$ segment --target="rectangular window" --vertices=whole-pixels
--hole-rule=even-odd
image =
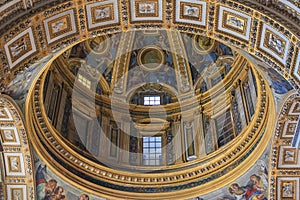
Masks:
[[[111,124],[110,131],[110,142],[111,140],[110,147],[110,157],[117,158],[118,154],[119,137],[119,129],[114,126],[114,128]]]
[[[59,96],[60,91],[60,87],[59,86],[55,84],[52,90],[50,101],[50,104],[48,110],[48,116],[52,123],[54,123],[54,120],[57,114],[56,111],[57,103]]]
[[[250,85],[252,85],[254,87],[256,96],[257,98],[257,87],[256,78],[255,78],[253,70],[250,68],[249,73],[249,79]]]
[[[46,94],[48,90],[49,81],[50,81],[51,72],[50,69],[47,73],[44,83],[43,98],[43,99],[45,103],[46,95]]]
[[[86,87],[90,89],[91,89],[91,81],[84,77],[83,75],[79,74],[78,75],[78,81],[81,83]]]
[[[191,160],[196,158],[195,145],[194,127],[193,123],[185,123],[184,126],[185,138],[186,152],[187,160]]]
[[[253,119],[252,118],[254,114],[254,112],[255,112],[253,103],[250,89],[249,85],[245,85],[244,88],[245,97],[248,110],[248,113],[249,119]]]
[[[229,142],[233,139],[234,139],[234,134],[232,122],[230,110],[228,110],[215,119],[216,130],[218,139],[217,141],[218,143],[218,147],[219,147],[223,146]]]
[[[143,165],[162,165],[162,137],[160,136],[154,136],[150,137],[143,137]]]
[[[86,119],[85,116],[84,116],[80,114],[74,114],[73,117],[74,117],[74,121],[76,124],[76,129],[75,127],[76,134],[78,137],[78,143],[77,143],[80,147],[80,148],[84,149],[86,144],[87,144],[87,139],[89,123],[89,120]]]
[[[144,96],[144,105],[151,105],[149,106],[155,105],[159,105],[161,104],[161,100],[160,96]]]

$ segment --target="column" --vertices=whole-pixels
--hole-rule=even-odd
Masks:
[[[120,156],[119,158],[121,163],[128,164],[129,164],[129,160],[130,142],[130,122],[126,119],[122,119],[121,125],[120,138]]]
[[[195,138],[196,146],[198,150],[197,155],[198,158],[204,157],[206,154],[206,150],[204,134],[203,123],[203,114],[202,107],[200,107],[198,111],[197,109],[195,112],[194,125],[195,123]]]

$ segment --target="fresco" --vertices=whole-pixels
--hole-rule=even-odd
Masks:
[[[5,93],[12,97],[14,100],[19,101],[24,99],[28,92],[30,86],[34,78],[39,72],[53,56],[51,55],[49,55],[38,62],[32,65],[28,68],[22,73],[19,73],[15,78],[15,79],[10,82],[6,89],[4,93]]]
[[[197,82],[197,80],[203,76],[209,67],[212,63],[217,63],[217,69],[222,65],[218,65],[223,58],[224,57],[229,56],[233,56],[232,49],[227,46],[212,39],[203,36],[184,33],[181,33],[182,38],[185,45],[185,48],[189,62],[192,74],[193,83]],[[229,67],[227,74],[230,69],[230,65]]]
[[[270,147],[268,147],[260,158],[251,169],[246,172],[246,173],[236,180],[232,182],[228,185],[218,190],[203,196],[194,198],[189,200],[268,200],[268,177],[269,171],[268,166],[269,158],[268,154]]]
[[[288,81],[281,76],[275,69],[260,65],[262,70],[266,76],[270,84],[271,89],[277,94],[285,94],[291,90],[293,89],[293,88]]]
[[[104,200],[104,198],[95,197],[92,195],[82,191],[67,183],[62,180],[49,169],[46,164],[41,161],[37,156],[35,152],[34,153],[35,174],[36,194],[36,199],[39,200]]]
[[[285,79],[276,71],[273,68],[269,68],[268,70],[268,74],[272,80],[272,84],[271,88],[273,88],[277,94],[284,94],[293,89],[293,88],[286,79]]]
[[[128,75],[127,87],[130,88],[140,83],[148,82],[161,82],[177,88],[176,76],[175,73],[173,59],[166,31],[158,31],[155,33],[149,33],[142,31],[137,31],[135,35],[135,41],[133,45],[133,50],[131,54]],[[149,60],[149,55],[155,53],[157,58],[156,60]]]
[[[86,70],[91,76],[95,76],[99,72],[104,76],[109,86],[112,78],[112,71],[114,64],[114,59],[117,53],[118,45],[117,41],[120,41],[121,34],[113,34],[115,35],[101,36],[92,38],[84,42],[78,44],[69,50],[65,58],[79,58],[83,60],[84,66]],[[77,69],[70,69],[77,76],[78,69],[81,65],[77,66],[73,66]]]

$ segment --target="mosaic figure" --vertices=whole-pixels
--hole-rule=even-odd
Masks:
[[[88,195],[84,193],[80,195],[79,200],[89,200],[90,199]]]

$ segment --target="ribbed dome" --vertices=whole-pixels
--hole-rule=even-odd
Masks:
[[[253,157],[250,153],[259,146],[267,128],[269,100],[266,95],[267,85],[252,63],[236,51],[217,41],[206,37],[173,31],[160,30],[156,31],[140,30],[140,31],[100,36],[79,43],[61,54],[41,77],[36,86],[37,94],[43,94],[41,100],[36,100],[40,95],[32,95],[32,109],[41,109],[41,113],[33,116],[43,126],[35,130],[41,139],[38,143],[45,157],[54,157],[60,168],[67,168],[71,176],[75,179],[88,181],[88,187],[102,187],[128,192],[127,186],[122,186],[126,181],[131,192],[148,193],[182,189],[190,186],[192,180],[195,187],[205,186],[205,182],[224,180],[221,176],[230,172],[233,167],[242,166],[243,160]],[[102,178],[107,176],[118,181],[110,184],[100,182]],[[159,182],[164,187],[158,191],[155,184]],[[182,183],[178,186],[177,179],[182,179]],[[59,150],[60,156],[51,152]],[[235,164],[228,167],[228,164],[234,160]],[[205,176],[210,176],[212,180],[206,180]],[[143,188],[134,184],[143,184]]]

